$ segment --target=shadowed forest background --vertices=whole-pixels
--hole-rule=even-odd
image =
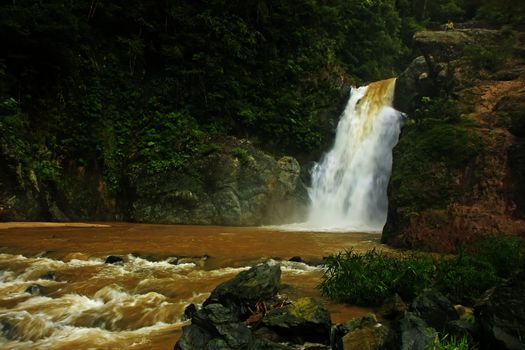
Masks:
[[[0,141],[3,157],[14,157],[34,167],[38,180],[61,187],[62,170],[69,162],[101,168],[111,193],[121,190],[123,179],[140,170],[152,173],[183,167],[187,160],[213,150],[214,145],[207,142],[208,135],[225,134],[251,139],[260,147],[277,154],[286,153],[315,159],[329,145],[335,125],[327,123],[327,113],[337,113],[345,86],[395,76],[412,58],[411,36],[422,27],[438,27],[447,21],[481,20],[495,26],[523,23],[523,4],[510,1],[450,0],[285,1],[13,1],[0,6],[0,31],[2,38],[0,57]]]

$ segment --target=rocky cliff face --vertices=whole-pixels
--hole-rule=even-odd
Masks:
[[[414,247],[440,251],[448,251],[481,235],[494,234],[525,234],[525,228],[525,104],[525,34],[507,31],[480,29],[464,29],[454,31],[417,33],[413,39],[422,53],[399,78],[396,93],[395,106],[408,113],[412,120],[405,126],[398,145],[394,151],[394,165],[389,190],[389,215],[383,234],[383,241],[397,246]],[[432,99],[438,103],[430,120],[417,120],[417,116],[432,108],[424,104]],[[456,106],[460,118],[448,118],[445,102]]]
[[[183,172],[139,176],[133,186],[137,195],[131,202],[130,220],[146,222],[197,224],[245,225],[275,224],[298,220],[304,215],[308,199],[306,188],[300,178],[301,169],[298,162],[294,158],[285,156],[277,160],[252,146],[250,141],[227,138],[218,143],[219,147],[211,153],[193,161]]]
[[[108,194],[105,181],[96,167],[77,166],[73,162],[64,170],[63,181],[59,189],[56,183],[52,185],[38,177],[30,162],[25,162],[12,154],[7,145],[0,145],[0,221],[24,221],[47,220],[55,221],[94,220],[101,221],[114,220],[117,214],[114,200]]]
[[[10,155],[7,146],[0,153],[0,220],[50,220],[54,221],[91,220],[107,221],[120,220],[155,223],[245,225],[275,224],[302,219],[308,200],[307,190],[300,177],[301,169],[298,162],[293,157],[283,157],[278,160],[254,147],[248,141],[231,138],[210,141],[210,151],[186,165],[183,170],[152,174],[144,170],[129,175],[127,188],[112,198],[108,193],[107,187],[100,170],[93,166],[76,166],[72,164],[63,172],[63,182],[59,188],[51,186],[37,177],[31,166]]]

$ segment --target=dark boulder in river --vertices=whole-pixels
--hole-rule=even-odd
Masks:
[[[124,261],[122,257],[110,255],[105,259],[105,263],[108,264],[113,264],[122,263]]]
[[[214,289],[208,299],[204,302],[204,306],[215,303],[219,303],[235,311],[239,317],[246,317],[250,313],[249,308],[253,308],[256,303],[263,301],[271,301],[275,298],[280,287],[280,283],[281,273],[280,266],[276,265],[261,264],[239,274],[232,279],[224,282]]]
[[[247,349],[258,350],[266,349],[279,350],[305,348],[304,341],[314,341],[329,344],[330,316],[327,310],[318,302],[310,298],[303,298],[291,303],[285,299],[280,301],[277,294],[280,288],[281,269],[279,265],[260,264],[219,285],[211,294],[200,309],[191,317],[191,324],[183,328],[183,334],[175,346],[175,350],[195,350],[218,349],[225,350],[236,349],[243,350]],[[322,345],[310,344],[317,349],[327,349]]]

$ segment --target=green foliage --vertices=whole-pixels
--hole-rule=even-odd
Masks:
[[[433,267],[432,260],[420,255],[413,255],[400,259],[388,256],[373,249],[363,254],[357,253],[350,250],[329,256],[325,262],[327,270],[325,272],[323,280],[320,285],[321,291],[326,295],[335,300],[360,305],[378,305],[384,301],[386,297],[396,293],[406,297],[414,296],[425,287],[429,285]]]
[[[482,240],[476,243],[472,252],[461,251],[457,255],[434,258],[428,255],[414,253],[396,257],[374,250],[363,253],[344,251],[328,257],[325,262],[326,268],[320,287],[322,293],[337,301],[360,305],[379,305],[390,295],[397,293],[406,299],[410,299],[426,288],[436,288],[455,302],[471,305],[486,290],[497,284],[501,280],[524,266],[525,247],[521,238],[513,237],[495,237],[488,240]],[[508,254],[508,260],[503,257]]]
[[[493,0],[402,0],[268,1],[264,0],[170,1],[109,1],[19,0],[0,5],[0,30],[4,35],[0,64],[1,141],[13,155],[35,166],[38,173],[46,179],[56,179],[67,161],[101,168],[114,194],[139,171],[154,172],[179,169],[195,156],[207,153],[203,140],[207,134],[227,134],[251,139],[277,153],[300,153],[315,151],[326,144],[332,130],[321,122],[321,112],[338,108],[341,86],[349,82],[353,84],[394,76],[411,58],[411,37],[416,30],[446,21],[472,18],[481,5],[480,16],[494,15],[496,20],[518,25],[522,6],[506,1],[500,9]],[[459,122],[455,127],[430,127],[426,134],[442,141],[437,153],[449,152],[452,146],[465,143]],[[447,163],[443,160],[436,169],[424,162],[424,172],[447,178]],[[407,158],[415,163],[428,149],[424,144]],[[438,107],[422,106],[422,120],[438,111]],[[451,185],[446,180],[441,187],[447,192]],[[447,101],[434,101],[434,106],[442,105]],[[482,65],[490,58],[481,55]],[[405,195],[408,202],[416,192]],[[432,123],[421,122],[424,129]]]
[[[202,145],[204,135],[199,129],[196,121],[185,113],[172,112],[167,114],[162,114],[157,112],[150,116],[146,116],[141,119],[141,124],[136,126],[135,132],[137,152],[135,161],[143,164],[147,172],[151,174],[171,170],[182,168],[194,155],[198,153]]]
[[[250,158],[250,157],[247,151],[246,150],[239,147],[236,147],[232,149],[232,155],[239,159],[241,162],[245,163],[249,162]]]
[[[394,150],[396,159],[391,180],[392,187],[396,189],[392,194],[394,200],[400,209],[415,212],[427,209],[433,209],[445,208],[456,196],[460,196],[464,188],[460,188],[455,180],[459,170],[470,164],[483,155],[485,149],[483,140],[476,133],[475,124],[460,117],[456,101],[444,97],[436,98],[424,97],[412,120],[409,120],[403,129],[403,136]]]
[[[521,238],[513,236],[502,237],[492,236],[476,241],[472,248],[473,254],[481,260],[489,263],[494,267],[498,276],[506,277],[510,277],[516,270],[525,268],[525,242]]]
[[[16,100],[8,96],[7,98],[0,99],[0,145],[6,148],[11,155],[23,160],[28,156],[29,146],[25,139],[25,133],[28,123],[27,116],[22,113]]]
[[[488,47],[480,45],[475,44],[471,44],[464,47],[464,56],[468,59],[475,69],[486,69],[492,71],[494,71],[501,67],[510,57],[512,53],[512,47],[510,44],[506,45],[502,45],[497,47]]]
[[[474,349],[473,345],[469,343],[467,335],[460,338],[453,336],[448,335],[450,334],[446,334],[441,337],[436,345],[436,349],[441,350],[467,350]]]
[[[478,18],[487,20],[494,24],[505,25],[520,26],[522,27],[525,22],[525,3],[520,1],[504,0],[482,0],[477,15]]]
[[[472,305],[475,300],[486,290],[495,285],[499,280],[496,274],[495,268],[489,262],[481,260],[479,257],[461,253],[453,258],[442,258],[437,264],[437,269],[435,279],[435,283],[438,288],[454,302]]]
[[[441,96],[434,98],[426,96],[421,98],[419,109],[418,107],[412,119],[418,124],[432,122],[440,122],[454,123],[460,121],[460,113],[456,101],[447,96]]]
[[[62,168],[58,160],[53,157],[53,153],[48,149],[43,147],[38,148],[40,149],[35,150],[36,155],[33,166],[38,179],[41,183],[43,181],[52,182],[56,184],[60,184],[62,175]]]

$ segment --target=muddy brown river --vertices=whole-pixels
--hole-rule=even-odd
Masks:
[[[368,309],[332,303],[321,295],[316,288],[322,275],[322,267],[287,261],[295,255],[308,262],[320,262],[322,257],[345,249],[366,250],[374,248],[387,249],[379,243],[380,235],[368,233],[288,232],[276,228],[158,225],[119,223],[84,224],[0,223],[0,349],[172,349],[185,323],[182,319],[184,309],[189,303],[201,304],[218,284],[257,263],[265,261],[281,265],[283,289],[280,294],[285,294],[292,300],[299,296],[313,296],[321,299],[331,312],[332,322],[336,323],[367,313]],[[124,261],[116,264],[106,264],[105,259],[110,255],[122,257]]]

